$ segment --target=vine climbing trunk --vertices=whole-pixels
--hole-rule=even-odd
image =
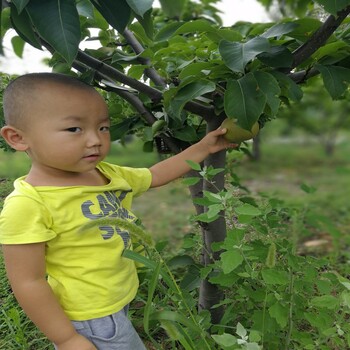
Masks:
[[[215,242],[222,242],[226,236],[226,225],[224,212],[222,212],[217,220],[201,226],[202,229],[203,243],[202,262],[203,266],[207,266],[220,258],[220,252],[212,252],[212,244]],[[199,310],[208,310],[211,315],[212,323],[215,324],[219,323],[223,315],[223,307],[219,307],[213,308],[213,306],[219,304],[223,299],[223,291],[216,285],[211,283],[208,278],[201,281],[199,300]],[[226,152],[223,151],[209,156],[205,161],[205,166],[211,166],[215,168],[225,168]],[[203,190],[213,192],[218,192],[224,188],[224,173],[220,172],[213,180],[213,184],[206,181],[203,182]],[[208,131],[216,129],[220,124],[219,120],[217,119],[208,124]]]

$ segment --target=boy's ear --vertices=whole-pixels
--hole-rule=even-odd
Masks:
[[[2,136],[10,147],[18,151],[25,151],[29,148],[23,137],[24,136],[22,131],[12,126],[5,126],[3,127],[2,127],[0,132]]]

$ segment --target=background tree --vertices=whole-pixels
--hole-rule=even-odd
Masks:
[[[314,137],[321,145],[328,156],[332,156],[335,150],[336,144],[339,139],[339,135],[342,130],[349,130],[350,124],[350,109],[347,96],[339,100],[334,101],[325,90],[319,76],[315,77],[307,83],[304,90],[305,94],[303,99],[298,103],[293,103],[281,109],[281,113],[279,114],[279,118],[285,118],[287,124],[285,133],[292,133],[297,129],[304,131],[310,138]]]
[[[259,121],[261,127],[277,116],[281,103],[301,101],[303,93],[300,85],[319,73],[322,77],[325,88],[333,99],[340,98],[347,89],[350,78],[350,60],[349,29],[347,16],[350,11],[350,1],[342,0],[335,2],[330,0],[308,1],[277,1],[282,12],[294,15],[276,22],[258,24],[239,22],[223,28],[215,6],[216,0],[206,0],[199,3],[188,1],[161,0],[161,9],[152,9],[153,0],[89,0],[74,1],[70,0],[13,0],[7,3],[2,2],[1,30],[2,36],[12,26],[19,36],[13,41],[15,52],[26,42],[37,48],[46,47],[52,54],[51,65],[55,71],[75,74],[107,92],[107,97],[115,100],[114,110],[122,110],[121,101],[111,95],[117,95],[132,106],[131,114],[114,117],[115,122],[112,128],[112,139],[119,139],[131,132],[142,132],[146,150],[152,148],[155,137],[160,140],[162,152],[177,152],[199,139],[206,132],[217,128],[225,117],[236,118],[240,126],[249,130],[255,122]],[[213,243],[225,241],[226,233],[226,223],[221,211],[208,213],[207,208],[198,199],[208,192],[220,192],[224,186],[224,173],[220,172],[214,176],[214,182],[200,181],[190,186],[202,231],[204,244],[202,265],[209,265],[220,256],[220,251],[212,251]],[[200,293],[199,308],[210,310],[213,324],[222,318],[222,307],[214,308],[223,298],[222,290],[207,279],[203,279]],[[208,158],[203,166],[207,169],[225,167],[225,152]],[[323,21],[309,15],[315,4],[322,5],[328,17]],[[81,50],[78,45],[84,40],[94,40],[100,42],[101,48]],[[260,0],[268,9],[272,4],[272,0]],[[99,32],[95,37],[91,30],[97,28]]]

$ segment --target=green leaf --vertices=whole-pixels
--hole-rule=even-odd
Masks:
[[[341,97],[344,93],[348,86],[350,82],[350,69],[342,67],[330,66],[320,65],[318,64],[314,67],[320,71],[326,88],[332,98],[333,99],[337,99]]]
[[[224,273],[227,274],[231,272],[241,265],[244,259],[243,258],[239,250],[237,249],[233,249],[222,253],[220,256],[222,267]]]
[[[212,337],[217,344],[223,347],[229,347],[234,345],[237,344],[237,339],[233,335],[225,333],[224,333],[220,335],[212,335]]]
[[[189,125],[185,125],[184,127],[178,130],[175,130],[173,133],[174,137],[180,140],[188,142],[192,142],[197,141],[198,137],[195,128]]]
[[[135,121],[135,119],[133,118],[128,118],[123,120],[119,123],[111,126],[111,131],[110,129],[111,135],[111,140],[113,141],[121,139],[121,138],[129,132],[130,128],[130,127]]]
[[[271,285],[287,285],[289,282],[289,277],[287,272],[285,271],[278,270],[272,269],[265,269],[267,270],[262,270],[262,277],[266,284]]]
[[[196,221],[200,221],[203,222],[208,223],[216,221],[219,217],[218,215],[211,217],[209,217],[207,213],[203,213],[198,215],[197,215],[194,217]]]
[[[109,0],[90,0],[96,8],[102,15],[110,25],[114,28],[120,33],[122,34],[130,20],[131,16],[131,10],[126,0],[111,1]]]
[[[48,0],[44,1],[38,0],[31,0],[26,8],[33,24],[42,38],[46,41],[71,65],[77,54],[81,36],[80,29],[79,16],[74,2],[70,0]]]
[[[335,16],[336,16],[339,11],[346,8],[346,7],[350,5],[350,4],[349,0],[331,0],[333,1],[325,0],[317,0],[317,2],[323,6],[325,10],[326,11]]]
[[[181,86],[177,88],[174,96],[174,91],[169,90],[164,93],[164,103],[168,113],[172,116],[176,118],[180,118],[181,112],[186,103],[204,94],[211,92],[215,90],[215,83],[207,80],[202,79],[190,83],[182,87]]]
[[[142,17],[143,17],[146,12],[151,9],[152,9],[153,0],[126,0],[127,2],[127,3],[135,13],[136,14]]]
[[[153,261],[146,257],[134,251],[128,250],[124,250],[123,254],[123,257],[134,260],[135,261],[153,270],[156,270],[158,266],[157,262]],[[171,277],[164,269],[160,268],[159,273],[162,277],[170,289],[174,292],[178,292],[178,288],[176,284]]]
[[[201,179],[198,177],[186,177],[186,178],[182,180],[182,183],[187,186],[192,186],[198,183]]]
[[[260,210],[254,206],[251,205],[247,203],[246,203],[243,205],[235,208],[235,212],[239,215],[254,216],[258,216],[262,214]]]
[[[258,58],[261,62],[270,67],[278,68],[291,67],[291,66],[293,62],[293,56],[289,49],[283,46],[274,46],[267,52],[258,55]]]
[[[14,36],[11,40],[11,41],[13,48],[14,51],[17,56],[21,58],[23,57],[23,48],[24,50],[25,41],[21,38],[18,36]]]
[[[173,23],[165,24],[167,25],[161,27],[159,31],[155,36],[154,40],[157,42],[165,41],[169,39],[176,31],[178,28],[182,26],[184,22],[171,22]]]
[[[263,52],[269,51],[270,46],[269,41],[265,38],[261,37],[257,37],[252,39],[245,43],[232,42],[224,40],[221,41],[219,45],[219,50],[224,62],[232,71],[236,72],[245,73],[245,67],[249,61],[253,60],[255,57]]]
[[[267,99],[266,95],[259,87],[259,85],[253,73],[249,73],[237,80],[228,80],[227,87],[224,97],[224,106],[225,112],[228,117],[235,118],[238,120],[238,124],[243,128],[249,131],[262,113],[265,107]]]
[[[79,15],[90,19],[94,19],[94,8],[90,1],[86,0],[79,0],[81,1],[77,1],[76,5]]]
[[[217,30],[209,21],[202,19],[198,19],[200,20],[195,20],[187,22],[186,22],[174,32],[175,35],[191,33],[196,32],[216,32]]]
[[[191,168],[192,169],[197,171],[201,171],[202,169],[200,164],[190,160],[186,160],[186,162]]]
[[[160,3],[165,15],[171,18],[180,18],[184,10],[187,3],[187,0],[175,0],[177,1],[171,0],[159,0]]]
[[[15,5],[19,14],[20,14],[25,7],[26,7],[29,2],[29,0],[12,0],[11,2]]]
[[[178,77],[182,80],[187,77],[190,76],[198,76],[203,75],[202,71],[209,71],[214,67],[217,65],[210,62],[194,62],[196,63],[191,63],[186,66],[186,67],[182,69]]]
[[[236,334],[240,336],[243,339],[245,339],[247,335],[247,331],[244,327],[240,322],[238,322],[236,330]]]
[[[168,262],[167,260],[167,266],[172,269],[175,269],[181,267],[187,267],[190,265],[196,264],[193,258],[191,256],[187,255],[177,255],[169,260]]]
[[[208,218],[212,218],[217,217],[220,212],[224,209],[222,205],[220,204],[213,204],[208,207],[208,211],[206,213],[208,216]]]
[[[339,306],[339,299],[331,295],[323,295],[325,296],[321,296],[313,298],[310,302],[311,305],[318,308],[324,308],[332,310]]]
[[[41,42],[40,44],[40,39],[34,31],[32,25],[29,15],[26,11],[22,11],[20,15],[18,13],[16,9],[13,4],[10,4],[11,10],[11,17],[12,25],[20,37],[34,47],[40,50],[42,49]]]
[[[152,307],[152,301],[154,293],[159,281],[159,277],[161,266],[161,262],[157,264],[151,279],[149,282],[148,289],[147,298],[147,302],[144,309],[144,314],[143,323],[146,334],[149,334],[149,318],[151,313]]]
[[[274,318],[281,327],[282,329],[286,327],[288,322],[288,317],[289,309],[278,302],[277,302],[269,308],[269,313],[272,318]]]
[[[152,313],[150,317],[150,320],[157,320],[161,321],[164,320],[182,324],[186,326],[191,330],[195,331],[196,332],[202,332],[200,328],[193,322],[188,318],[178,312],[173,311],[163,310],[164,311],[160,311]]]
[[[276,37],[278,38],[283,35],[289,33],[298,27],[298,24],[292,22],[289,22],[285,23],[279,23],[271,27],[265,32],[261,35],[261,37],[268,38]]]
[[[306,193],[307,193],[311,194],[316,192],[317,190],[318,189],[312,186],[307,185],[307,184],[304,183],[300,185],[300,188]]]
[[[303,42],[307,41],[318,28],[322,25],[321,21],[315,18],[308,17],[306,18],[302,18],[293,22],[298,25],[297,26],[294,30],[288,33],[288,36],[294,38]]]
[[[135,16],[141,25],[144,30],[145,33],[149,39],[153,40],[154,32],[154,26],[152,14],[152,8],[145,13],[144,14],[142,17],[137,14]]]
[[[270,107],[271,113],[268,113],[272,116],[275,116],[279,110],[280,104],[280,100],[279,96],[281,92],[281,90],[277,81],[273,75],[269,73],[261,71],[257,71],[253,73],[256,80],[258,84],[260,90],[265,94],[268,106]]]
[[[281,95],[286,97],[296,102],[300,101],[303,95],[303,93],[300,87],[290,78],[285,74],[277,71],[273,71],[269,73],[271,74],[275,77],[278,82],[281,89]]]

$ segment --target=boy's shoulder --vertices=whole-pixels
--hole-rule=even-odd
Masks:
[[[3,209],[6,207],[16,208],[19,209],[20,207],[29,211],[35,206],[39,205],[40,207],[43,204],[42,199],[35,189],[34,187],[33,187],[25,181],[25,176],[19,178],[14,181],[13,186],[14,188],[11,193],[8,194],[4,201],[4,205]]]

